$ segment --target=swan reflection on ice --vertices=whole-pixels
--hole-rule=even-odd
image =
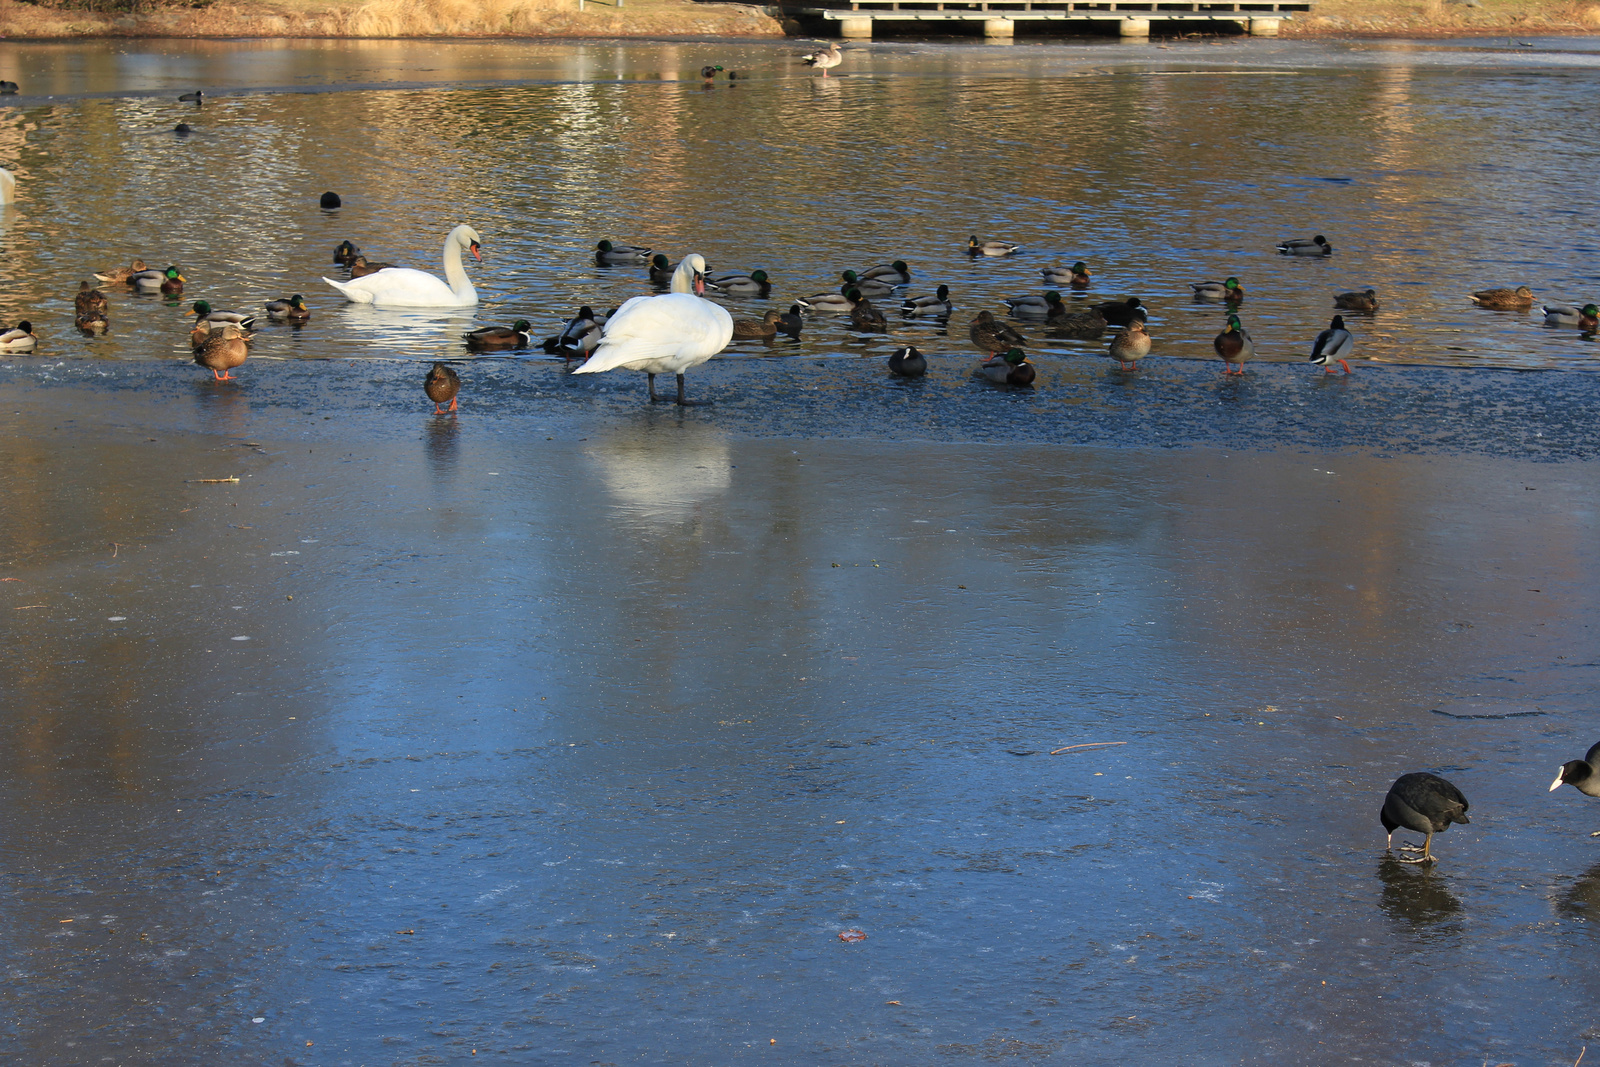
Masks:
[[[584,454],[596,469],[613,502],[627,513],[652,522],[676,522],[691,518],[698,507],[724,494],[731,485],[730,448],[721,434],[713,429],[688,425],[634,426],[602,438]]]
[[[433,354],[445,348],[462,355],[461,336],[474,325],[474,309],[380,307],[370,304],[349,303],[339,307],[332,312],[339,316],[348,338],[378,351],[370,354],[400,356],[422,360],[438,358]]]

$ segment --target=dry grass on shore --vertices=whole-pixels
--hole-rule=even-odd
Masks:
[[[10,38],[50,38],[99,36],[180,37],[339,37],[362,38],[511,36],[782,36],[782,26],[757,6],[732,3],[697,3],[685,0],[585,0],[581,12],[578,0],[218,0],[203,7],[155,4],[135,14],[106,14],[0,0],[0,24]]]
[[[783,35],[783,28],[765,7],[734,3],[703,3],[690,0],[584,0],[581,12],[578,0],[218,0],[200,7],[150,0],[146,9],[133,14],[100,13],[0,0],[0,26],[10,38],[68,38],[92,36],[176,37],[289,37],[376,38],[515,36],[608,37],[716,36],[767,37]],[[1600,33],[1600,0],[1315,0],[1314,12],[1283,23],[1285,37],[1424,37]]]
[[[1297,37],[1330,36],[1435,37],[1510,34],[1585,34],[1600,31],[1600,0],[1316,0],[1312,14],[1283,23],[1283,35]]]

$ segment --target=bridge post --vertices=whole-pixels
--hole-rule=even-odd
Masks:
[[[1251,18],[1247,24],[1247,31],[1251,36],[1277,37],[1279,33],[1280,18]]]
[[[873,18],[844,18],[838,20],[840,36],[847,39],[870,39],[873,35]]]
[[[1010,18],[993,18],[984,20],[983,29],[985,38],[1009,38],[1015,36],[1015,24]]]
[[[1150,19],[1124,18],[1119,22],[1119,36],[1126,38],[1148,38],[1150,34]]]

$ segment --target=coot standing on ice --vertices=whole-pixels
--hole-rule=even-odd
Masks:
[[[1429,851],[1432,834],[1443,832],[1451,823],[1468,824],[1468,802],[1459,789],[1441,777],[1425,772],[1413,772],[1401,776],[1394,782],[1385,798],[1380,814],[1380,819],[1389,836],[1388,848],[1392,848],[1392,836],[1395,829],[1402,828],[1426,834],[1424,844],[1420,849],[1413,846],[1402,846],[1402,851],[1421,852],[1421,857],[1399,861],[1410,863],[1435,862]]]
[[[1556,778],[1548,789],[1553,792],[1563,784],[1570,784],[1587,796],[1600,797],[1600,744],[1596,744],[1589,749],[1584,759],[1568,761],[1562,765]],[[1600,831],[1595,831],[1589,836],[1600,836]]]

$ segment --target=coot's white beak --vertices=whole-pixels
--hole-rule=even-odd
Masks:
[[[1563,783],[1564,768],[1558,775],[1547,791],[1554,791],[1560,787]]]

